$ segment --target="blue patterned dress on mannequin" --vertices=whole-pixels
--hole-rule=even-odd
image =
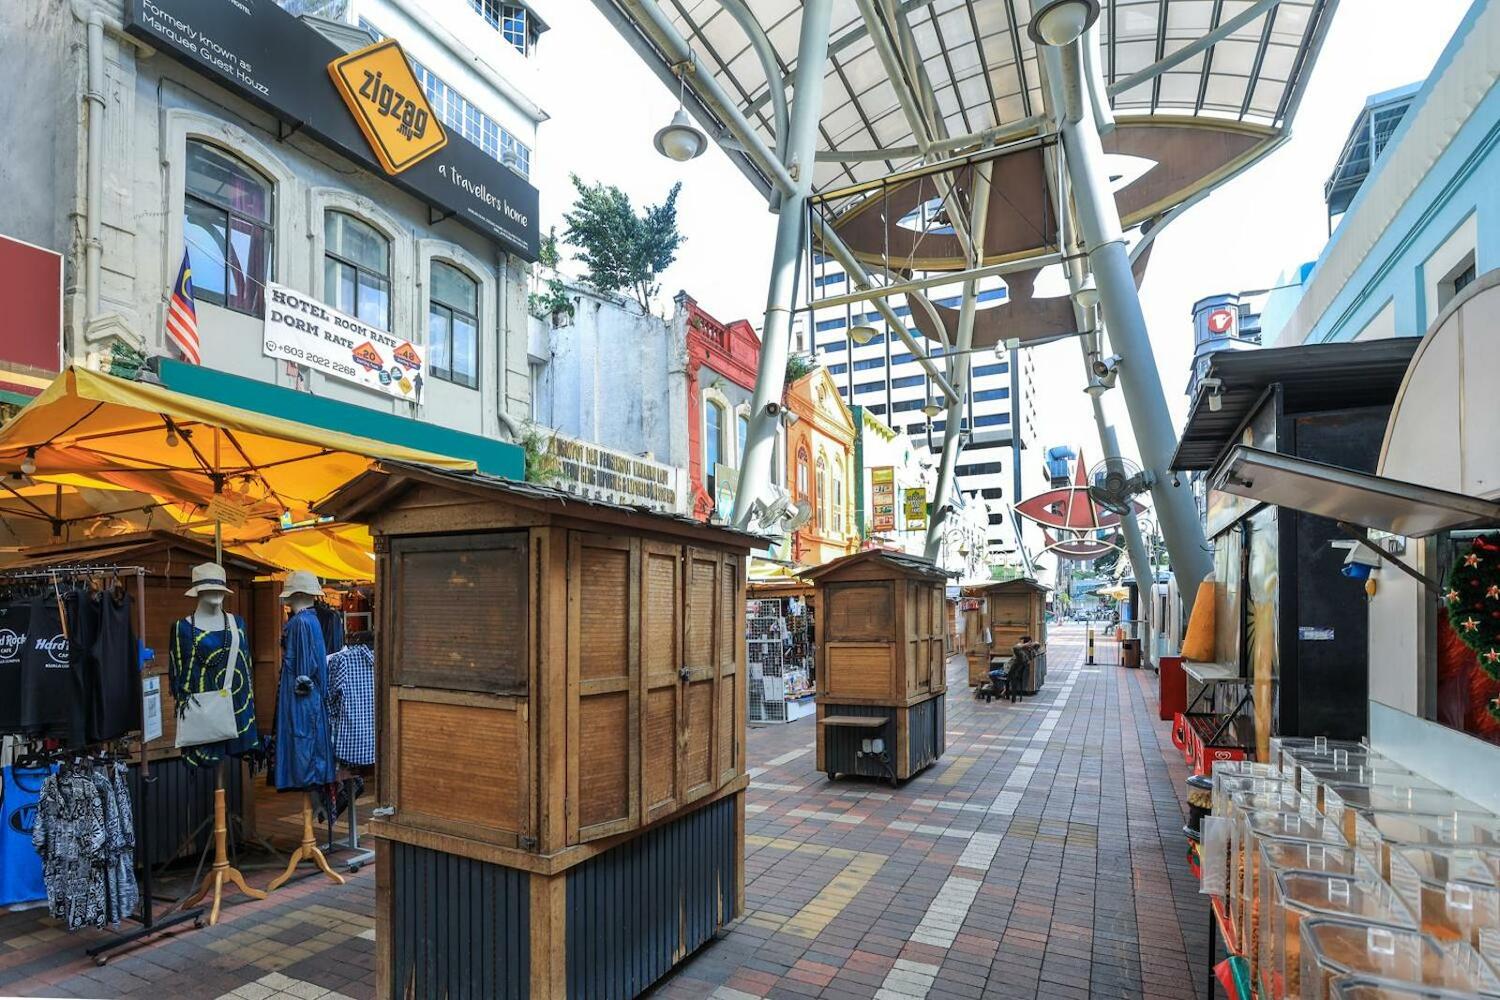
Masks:
[[[207,630],[198,629],[191,615],[175,622],[169,653],[169,683],[174,698],[180,705],[187,695],[215,691],[222,688],[231,645],[229,629]],[[243,619],[235,615],[230,617],[234,627],[240,631],[240,648],[231,690],[239,734],[232,740],[184,748],[183,757],[195,766],[214,766],[224,755],[239,756],[257,748],[260,744],[256,723],[250,643]]]
[[[278,790],[304,790],[334,782],[336,775],[328,707],[327,654],[316,612],[310,607],[292,614],[283,631],[283,655],[278,689],[274,783]]]

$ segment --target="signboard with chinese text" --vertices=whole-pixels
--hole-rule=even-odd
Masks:
[[[310,367],[329,376],[408,401],[421,402],[425,380],[425,348],[379,330],[290,288],[273,282],[267,283],[267,298],[262,352],[267,356]]]
[[[664,512],[683,513],[685,470],[647,458],[632,455],[595,444],[557,435],[552,438],[548,447],[551,454],[558,459],[560,470],[559,480],[551,485],[580,496],[623,505],[637,505]]]

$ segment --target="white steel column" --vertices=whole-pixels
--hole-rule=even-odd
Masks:
[[[734,525],[748,527],[754,502],[762,499],[770,483],[789,352],[796,274],[802,250],[808,198],[813,185],[815,145],[820,115],[832,0],[803,0],[790,126],[780,153],[794,184],[782,199],[776,233],[756,384],[734,503]]]
[[[1063,149],[1081,234],[1100,295],[1100,303],[1113,352],[1121,356],[1118,380],[1145,469],[1152,475],[1151,493],[1179,587],[1188,609],[1201,581],[1211,571],[1212,559],[1190,490],[1184,486],[1174,486],[1168,470],[1176,439],[1128,255],[1095,117],[1080,106],[1065,107],[1061,120]],[[1065,48],[1042,47],[1049,73],[1059,73],[1063,91],[1073,96],[1085,92],[1079,41]]]
[[[946,412],[943,445],[938,477],[924,550],[926,558],[936,562],[940,553],[955,483],[955,467],[960,450],[962,420],[970,389],[971,353],[978,281],[971,277],[964,281],[957,332],[949,370],[950,380],[958,391],[958,399],[950,399]],[[969,265],[975,267],[982,262],[984,231],[990,196],[991,165],[984,164],[974,167],[970,227],[974,248],[974,258]]]

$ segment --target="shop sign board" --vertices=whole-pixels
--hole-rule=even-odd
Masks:
[[[446,145],[448,138],[427,100],[398,43],[393,39],[387,39],[337,59],[328,66],[336,88],[345,101],[386,173],[396,175]]]
[[[549,451],[558,461],[559,473],[556,487],[583,497],[623,505],[640,506],[667,513],[682,513],[685,472],[679,468],[647,458],[633,455],[588,442],[557,435],[550,440]]]
[[[329,376],[408,401],[422,402],[425,379],[425,348],[376,329],[291,288],[268,281],[263,343],[264,355],[306,366]]]
[[[384,159],[362,124],[359,111],[346,104],[330,73],[330,66],[346,57],[343,49],[271,0],[126,0],[126,31],[276,116],[283,138],[296,131],[310,135],[363,167],[388,177],[393,183],[526,260],[535,261],[539,254],[538,191],[524,179],[462,136],[448,136],[431,120],[421,143],[395,143],[392,158]],[[413,155],[436,134],[445,134],[446,143]],[[365,81],[362,74],[355,78],[356,94]],[[384,91],[376,96],[377,116]],[[416,100],[419,89],[403,96]],[[397,47],[384,60],[400,55]],[[412,104],[413,126],[418,107]]]
[[[36,396],[62,368],[63,259],[60,253],[0,235],[0,301],[5,303],[4,335],[0,337],[0,388],[24,396]]]
[[[909,487],[904,490],[904,511],[907,530],[925,530],[927,523],[927,511],[926,488],[920,487]]]
[[[890,532],[896,530],[894,468],[889,465],[871,468],[872,490],[872,516],[871,529],[872,533]]]

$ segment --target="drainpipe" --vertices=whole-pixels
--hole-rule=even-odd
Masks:
[[[105,117],[105,79],[104,38],[106,33],[134,47],[139,57],[151,57],[155,50],[124,32],[123,24],[97,10],[91,10],[80,0],[75,0],[71,7],[74,18],[86,26],[87,74],[84,98],[86,105],[86,174],[83,212],[85,220],[84,244],[85,252],[84,281],[85,313],[77,327],[84,333],[98,316],[101,283],[102,251],[103,150]]]

